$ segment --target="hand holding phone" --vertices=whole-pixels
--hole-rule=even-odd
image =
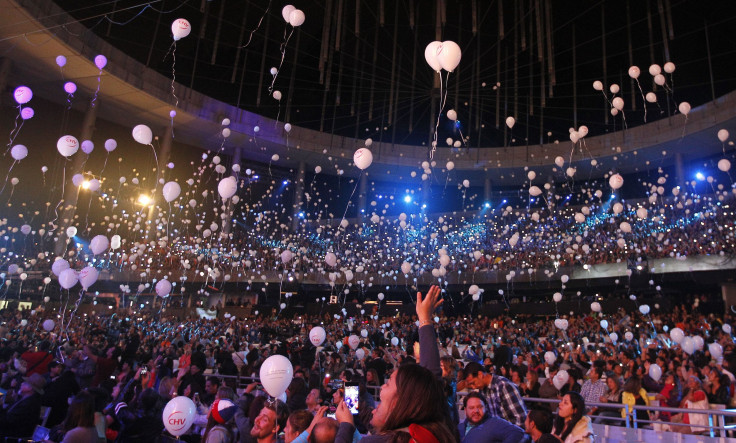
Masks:
[[[358,414],[359,388],[358,384],[354,383],[345,383],[345,402],[349,409],[352,414]]]

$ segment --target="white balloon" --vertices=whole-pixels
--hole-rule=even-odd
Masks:
[[[59,283],[61,287],[65,289],[69,289],[77,284],[78,280],[77,272],[72,269],[68,268],[59,273]]]
[[[293,257],[293,253],[289,250],[284,250],[280,255],[282,263],[286,264],[287,263],[291,261]]]
[[[449,120],[456,121],[457,119],[457,112],[453,109],[447,111],[447,116]]]
[[[514,117],[510,116],[506,118],[506,125],[511,129],[512,129],[516,122]]]
[[[628,70],[628,74],[632,79],[636,79],[639,77],[640,73],[640,69],[636,66],[631,66]]]
[[[368,168],[372,164],[373,156],[370,150],[366,148],[360,148],[355,151],[353,159],[354,163],[359,169],[364,170]]]
[[[162,416],[163,422],[166,429],[173,436],[178,437],[186,433],[191,427],[197,412],[197,407],[191,399],[185,396],[178,396],[171,399],[166,405],[163,411]]]
[[[149,145],[152,142],[153,136],[151,129],[147,126],[143,124],[139,124],[133,128],[132,134],[135,141],[141,144]]]
[[[218,185],[218,192],[221,198],[224,200],[228,199],[234,196],[237,191],[237,180],[234,176],[230,176],[221,180]]]
[[[90,286],[92,286],[97,280],[99,276],[98,272],[95,268],[91,266],[87,266],[80,271],[78,278],[81,285],[84,290],[88,290]]]
[[[52,270],[53,274],[57,276],[57,277],[60,276],[61,272],[65,270],[70,268],[70,264],[65,260],[61,259],[57,259],[52,265]]]
[[[650,311],[650,307],[646,304],[644,304],[639,306],[639,311],[642,313],[640,314],[647,315]]]
[[[541,189],[537,186],[531,186],[529,189],[529,193],[530,195],[535,197],[540,195],[542,193]]]
[[[603,90],[603,85],[601,81],[597,80],[593,82],[593,86],[594,90],[601,91]]]
[[[546,351],[544,355],[544,359],[546,363],[550,366],[552,366],[556,361],[557,360],[557,356],[551,351]]]
[[[176,199],[180,195],[181,191],[181,187],[177,182],[173,181],[169,181],[163,187],[162,191],[165,201],[170,202]]]
[[[592,302],[591,305],[591,310],[594,312],[601,312],[601,306],[599,302]]]
[[[177,41],[189,35],[191,31],[191,25],[188,20],[181,18],[174,20],[171,26],[172,35],[174,40]]]
[[[681,102],[678,108],[680,112],[681,113],[687,116],[689,113],[691,109],[691,107],[689,103],[687,102]]]
[[[449,171],[453,170],[455,167],[455,166],[454,162],[450,161],[449,160],[446,164],[446,169]]]
[[[672,74],[675,70],[675,64],[671,62],[668,62],[664,64],[664,71],[667,73]]]
[[[650,365],[649,370],[648,372],[650,377],[656,382],[658,382],[661,378],[662,374],[662,370],[660,366],[655,363]]]
[[[276,90],[274,90],[272,95],[275,100],[280,101],[282,98],[282,94],[280,91]]]
[[[51,319],[46,319],[43,323],[43,329],[47,332],[51,332],[55,327],[55,322]]]
[[[59,138],[57,142],[57,149],[60,154],[65,157],[69,157],[75,153],[76,153],[79,147],[79,142],[74,136],[66,135]]]
[[[620,188],[622,186],[624,181],[621,175],[617,173],[618,174],[613,174],[609,179],[609,184],[612,189],[616,190]]]
[[[397,337],[393,337],[391,340],[391,344],[394,346],[398,346],[399,344],[399,339]]]
[[[20,145],[16,145],[11,148],[11,156],[14,160],[19,161],[27,157],[28,153],[28,150],[26,146],[19,144]]]
[[[458,44],[452,41],[444,41],[441,45],[440,50],[437,55],[437,60],[442,68],[451,73],[458,65],[461,59],[462,53]]]
[[[325,340],[326,336],[326,332],[322,326],[318,326],[311,329],[309,333],[310,342],[316,347],[321,345]]]
[[[109,247],[110,243],[107,237],[103,235],[97,235],[91,240],[89,245],[90,249],[94,255],[97,255],[105,252]]]
[[[557,156],[555,159],[555,163],[559,168],[563,167],[564,163],[564,158],[561,156]]]
[[[680,344],[681,344],[685,337],[683,330],[677,327],[673,328],[670,332],[670,337],[675,343]]]
[[[121,242],[122,240],[120,234],[116,234],[111,237],[110,248],[113,250],[119,249],[121,246]]]
[[[683,351],[689,355],[693,354],[695,351],[695,341],[690,337],[685,337],[680,344],[681,347]]]
[[[155,290],[157,295],[164,298],[169,296],[172,290],[172,285],[170,281],[166,279],[162,279],[157,282],[155,286]]]
[[[624,100],[620,97],[615,97],[612,102],[614,109],[620,111],[623,109],[624,105]]]
[[[567,371],[562,369],[557,372],[553,378],[553,385],[559,390],[560,390],[568,383],[569,379],[569,375]]]
[[[558,292],[553,295],[553,300],[556,302],[560,302],[562,299],[562,294]]]
[[[282,16],[285,22],[288,23],[290,22],[289,18],[290,18],[291,13],[297,9],[294,6],[289,4],[289,5],[284,6],[282,9]]]
[[[609,325],[607,320],[601,320],[600,323],[601,328],[606,329],[608,328],[608,324]]]
[[[305,16],[304,12],[298,9],[296,9],[290,13],[289,18],[289,22],[293,27],[297,27],[302,25],[305,21]]]
[[[723,354],[723,350],[722,346],[718,343],[714,342],[715,343],[710,343],[708,346],[709,353],[710,353],[712,358],[717,360],[721,358]]]
[[[730,170],[731,166],[731,164],[729,160],[724,158],[724,159],[719,160],[718,165],[719,170],[726,172]]]
[[[337,262],[337,259],[335,254],[331,252],[328,252],[325,257],[325,263],[332,267],[336,266]]]
[[[719,140],[724,143],[728,140],[729,136],[729,131],[725,129],[720,129],[717,134]]]
[[[438,59],[438,55],[442,48],[442,42],[437,41],[433,41],[426,46],[425,51],[425,59],[426,61],[434,71],[439,72],[442,68],[442,67]]]
[[[292,127],[293,126],[289,123],[287,123],[284,125],[284,129],[288,134],[291,131]]]

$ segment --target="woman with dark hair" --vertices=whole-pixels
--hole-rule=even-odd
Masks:
[[[73,398],[68,410],[65,420],[60,424],[58,428],[54,429],[49,437],[49,441],[67,443],[97,443],[98,439],[97,429],[95,427],[95,400],[94,396],[86,391],[81,391]]]
[[[629,415],[636,415],[636,418],[640,420],[648,420],[650,419],[648,411],[644,409],[634,409],[634,406],[649,406],[649,401],[647,393],[641,386],[641,379],[634,375],[627,380],[622,389],[622,403],[629,406],[628,411]],[[626,418],[626,409],[622,408],[621,414],[622,418]]]
[[[578,392],[568,392],[562,399],[558,408],[558,413],[554,423],[553,434],[557,437],[564,443],[593,443],[593,439],[594,435],[590,418],[584,415],[586,409],[583,397]]]
[[[365,437],[360,441],[365,443],[400,442],[420,441],[425,442],[450,443],[460,441],[452,423],[441,381],[441,373],[439,353],[432,315],[433,311],[442,303],[439,286],[432,286],[424,298],[421,293],[417,294],[416,310],[419,320],[420,358],[421,365],[410,363],[399,366],[381,388],[379,405],[374,411],[371,423],[379,434]],[[338,434],[352,436],[352,415],[342,413],[346,407],[343,401],[338,408],[338,420],[342,422],[342,426],[349,422],[351,432]],[[343,441],[337,438],[336,442]]]

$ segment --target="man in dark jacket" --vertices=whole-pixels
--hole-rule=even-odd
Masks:
[[[148,388],[140,393],[135,409],[131,408],[125,403],[120,403],[115,406],[115,418],[120,424],[120,431],[115,442],[155,443],[165,427],[161,418],[161,412],[157,407],[159,396],[154,389]]]
[[[486,405],[485,399],[479,392],[472,392],[464,398],[464,403],[467,419],[458,425],[458,430],[462,443],[515,443],[528,441],[528,438],[520,427],[514,425],[502,419],[495,417],[490,417],[487,413],[488,409]]]
[[[78,385],[73,372],[66,370],[65,366],[55,361],[49,364],[49,378],[41,399],[43,405],[51,408],[48,418],[46,422],[46,427],[50,428],[62,422],[66,416],[69,404],[68,399],[76,394],[81,389]]]
[[[12,404],[4,404],[0,409],[0,438],[5,437],[11,437],[26,438],[30,437],[39,421],[41,405],[41,396],[44,392],[43,389],[46,383],[44,377],[36,373],[25,379],[19,389],[17,398]]]

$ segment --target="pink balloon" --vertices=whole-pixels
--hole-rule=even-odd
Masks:
[[[69,94],[73,94],[76,92],[77,88],[76,84],[72,82],[68,82],[64,84],[64,90]]]
[[[56,64],[60,67],[62,67],[66,65],[67,61],[66,57],[62,55],[60,55],[56,57]]]

